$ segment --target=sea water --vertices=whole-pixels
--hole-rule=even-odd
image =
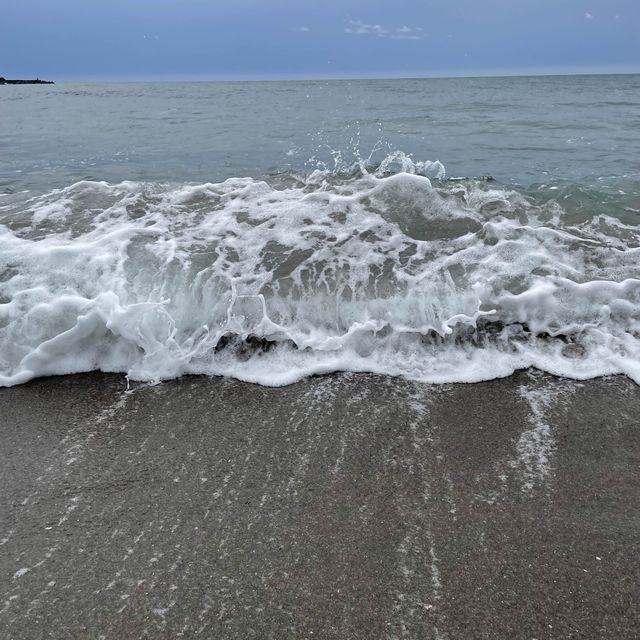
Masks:
[[[472,382],[506,375],[529,366],[577,379],[622,372],[640,384],[640,76],[576,76],[564,77],[350,81],[77,84],[0,88],[0,386],[16,385],[38,376],[95,370],[125,372],[131,379],[154,382],[192,373],[229,376],[268,385],[285,385],[308,375],[338,371],[368,371],[433,382]]]

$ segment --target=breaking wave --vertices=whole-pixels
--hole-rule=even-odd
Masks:
[[[127,373],[130,379],[153,382],[189,374],[223,375],[267,385],[284,385],[309,375],[337,371],[367,371],[433,382],[472,382],[510,375],[516,369],[531,367],[578,379],[622,372],[640,384],[640,230],[635,196],[620,200],[573,185],[539,186],[524,190],[499,186],[489,179],[448,179],[440,162],[417,163],[398,151],[373,168],[360,164],[338,170],[272,175],[265,179],[233,178],[214,184],[109,183],[85,181],[35,197],[13,195],[0,199],[0,386],[11,386],[39,376],[96,370]]]

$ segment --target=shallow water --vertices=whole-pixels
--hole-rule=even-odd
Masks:
[[[640,383],[640,76],[593,76],[573,77],[321,82],[123,84],[1,88],[0,146],[11,151],[0,158],[0,385],[14,385],[40,375],[100,369],[125,372],[135,379],[155,381],[190,373],[225,375],[269,385],[287,384],[310,374],[341,370],[370,371],[435,382],[488,380],[530,366],[577,379],[622,372]]]

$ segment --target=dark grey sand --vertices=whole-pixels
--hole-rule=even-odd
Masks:
[[[310,379],[286,388],[272,389],[221,379],[191,378],[125,393],[123,377],[97,374],[47,379],[0,391],[0,635],[1,639],[74,638],[413,638],[417,639],[588,638],[640,638],[640,388],[623,377],[577,383],[532,372],[477,385],[430,386],[369,375],[340,375]]]

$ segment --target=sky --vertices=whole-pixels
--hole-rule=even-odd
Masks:
[[[611,72],[640,72],[640,0],[123,0],[2,0],[2,35],[0,39],[0,75],[11,79],[36,77],[59,80],[193,79],[395,77]]]

